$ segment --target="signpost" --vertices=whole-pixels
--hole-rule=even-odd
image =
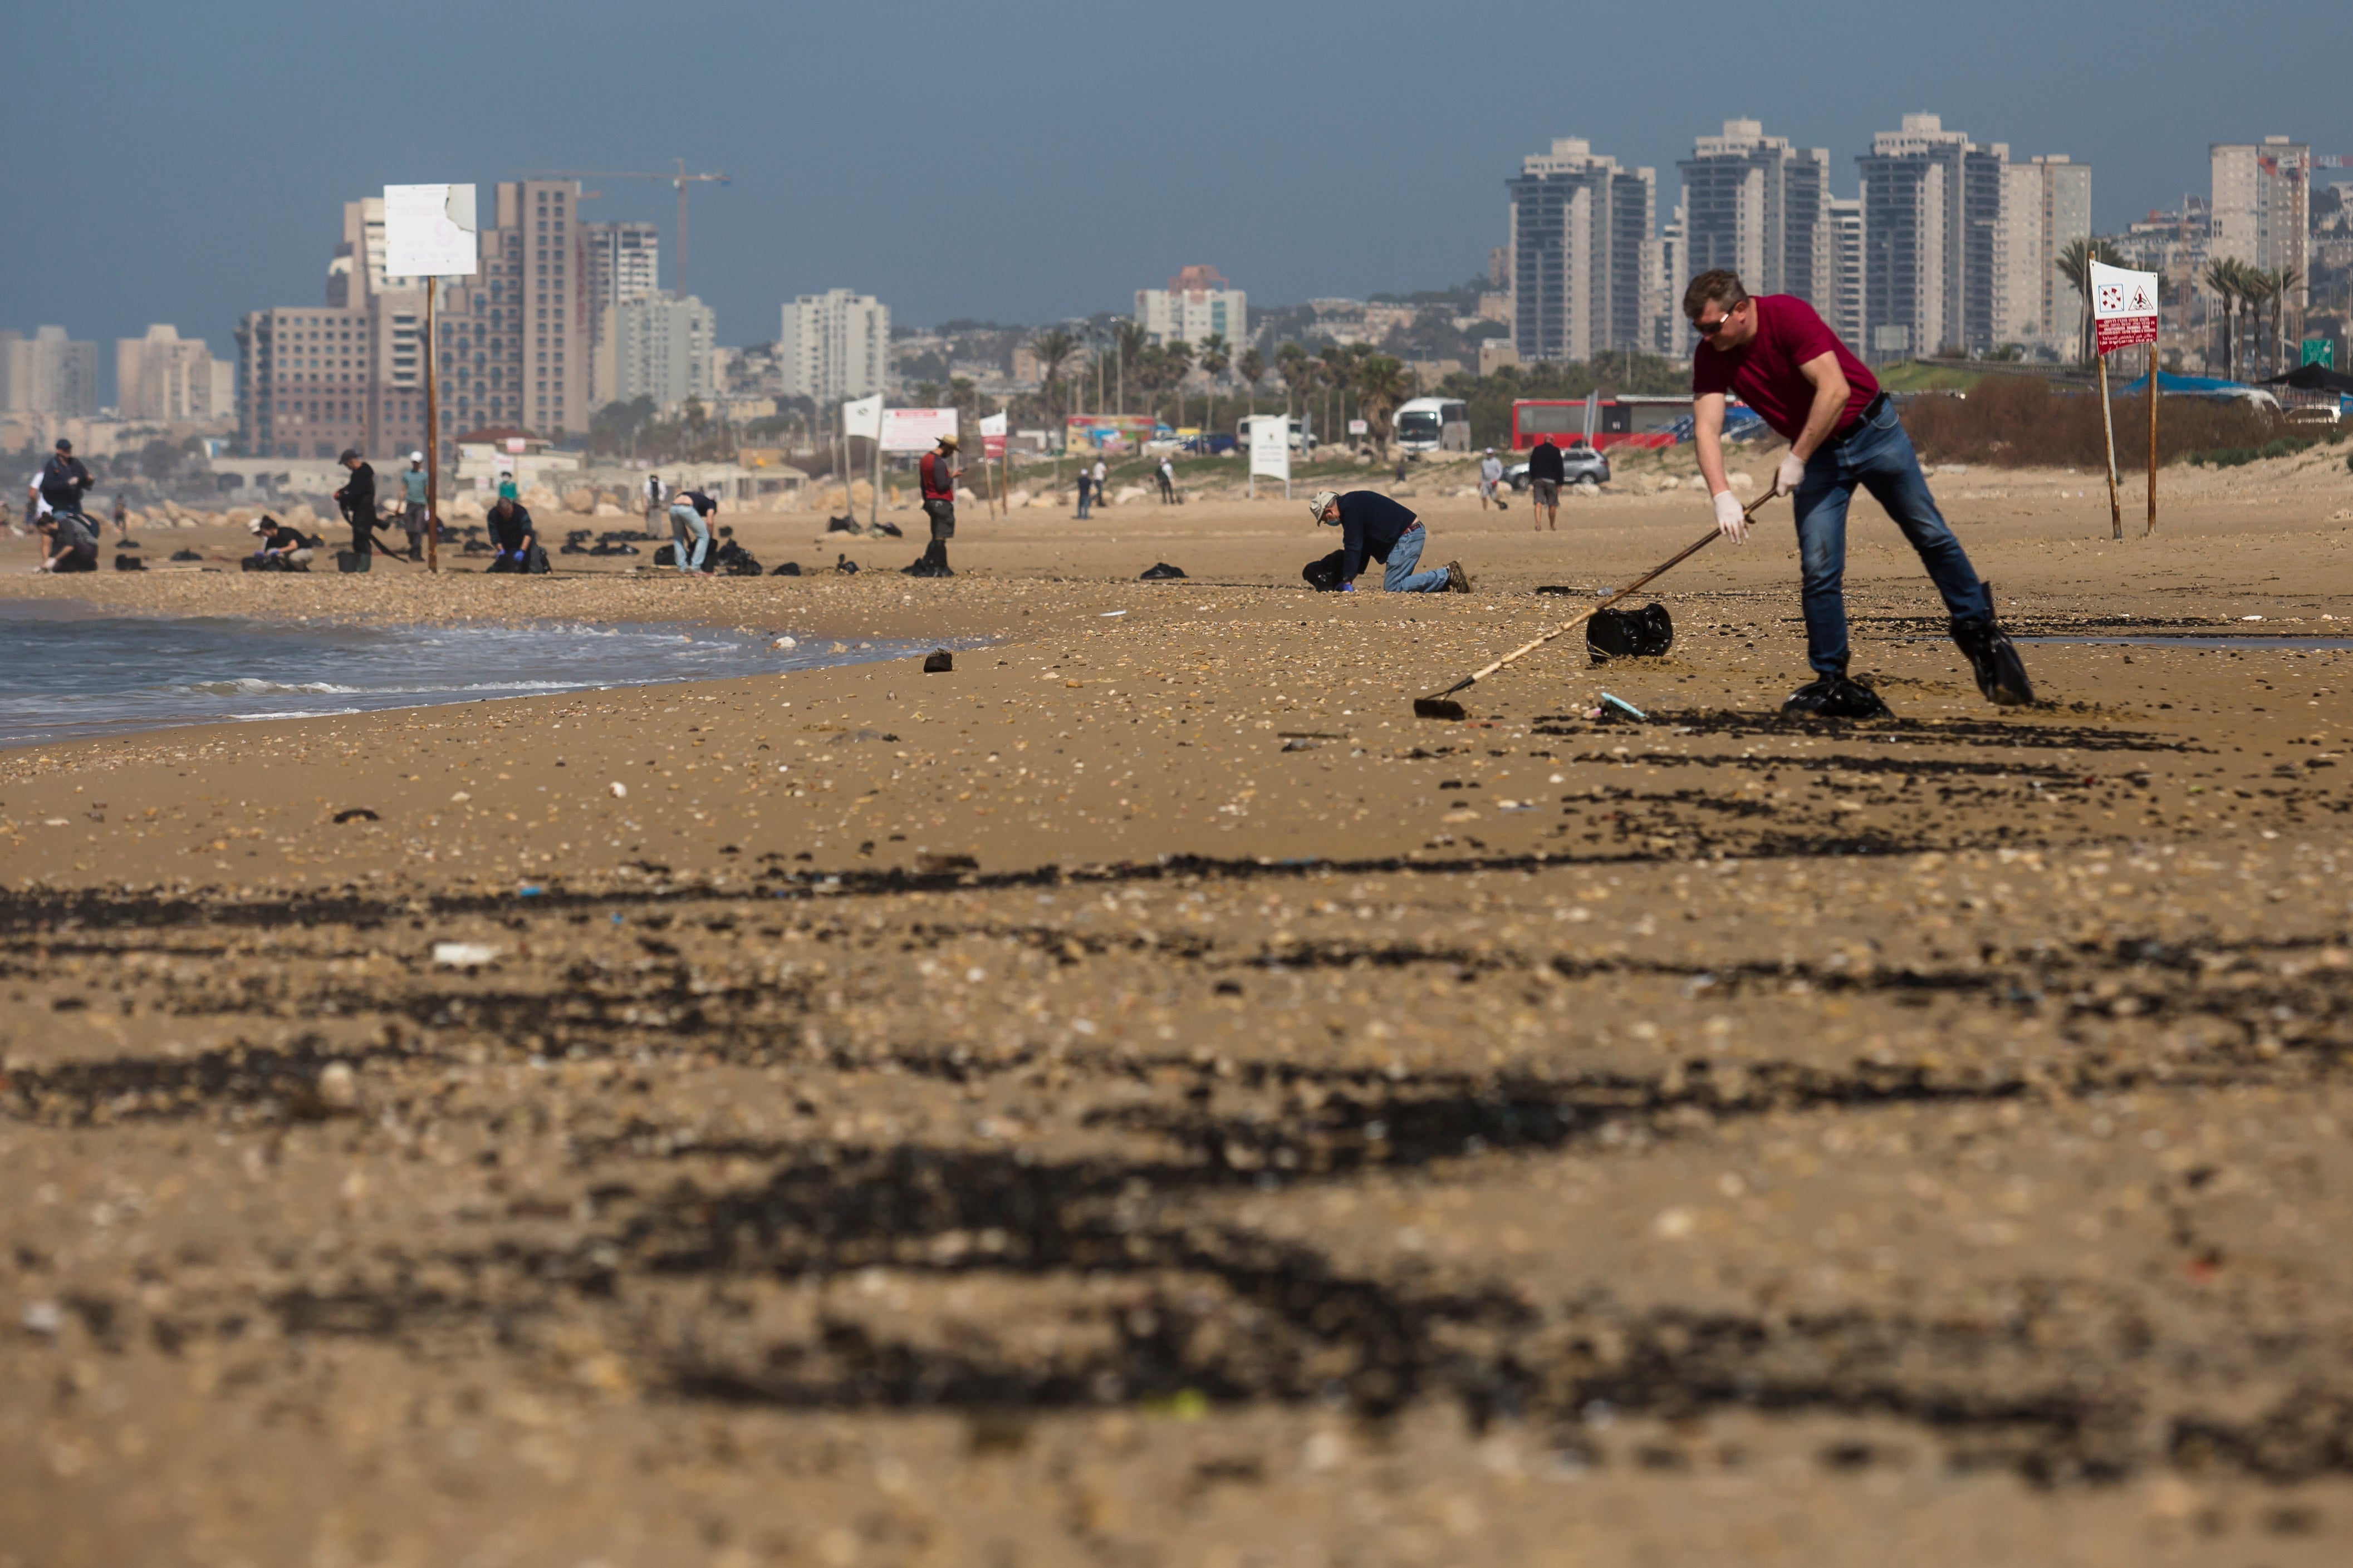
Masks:
[[[983,416],[979,423],[985,474],[987,460],[994,457],[998,462],[997,491],[992,500],[992,511],[1001,507],[1009,488],[1008,469],[1008,416],[1002,411],[997,414]],[[1004,514],[1009,516],[1009,508],[1003,508]]]
[[[879,448],[885,416],[882,394],[878,394],[842,404],[842,471],[846,512],[854,524],[854,494],[849,467],[851,438],[862,436],[868,438],[879,481]],[[879,494],[871,494],[870,523],[879,517]]]
[[[2112,409],[2110,405],[2105,356],[2116,348],[2147,344],[2149,411],[2147,533],[2153,532],[2156,518],[2157,447],[2156,426],[2159,372],[2158,363],[2158,297],[2157,274],[2116,268],[2095,261],[2091,264],[2092,301],[2100,391],[2106,439],[2113,538],[2123,538],[2117,485]]]
[[[438,574],[438,346],[435,319],[437,286],[440,277],[473,277],[479,265],[475,185],[441,184],[385,186],[385,270],[392,277],[424,277],[427,282],[425,336],[428,570]]]
[[[1247,494],[1255,497],[1255,479],[1261,474],[1282,480],[1285,498],[1290,499],[1290,419],[1285,415],[1253,415],[1247,419],[1248,469]]]

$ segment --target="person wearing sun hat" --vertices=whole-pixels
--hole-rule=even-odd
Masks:
[[[1373,490],[1341,491],[1318,490],[1309,502],[1317,522],[1342,528],[1343,557],[1338,572],[1337,591],[1353,593],[1355,581],[1368,560],[1385,563],[1384,589],[1388,592],[1470,593],[1470,581],[1458,562],[1450,561],[1443,568],[1422,572],[1414,571],[1428,538],[1419,516],[1392,499]]]
[[[930,522],[930,540],[923,555],[902,572],[915,576],[952,576],[945,547],[955,532],[955,483],[963,471],[952,466],[958,450],[958,439],[953,433],[940,436],[934,452],[923,456],[918,464],[923,510]]]

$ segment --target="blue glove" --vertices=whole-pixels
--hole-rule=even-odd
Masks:
[[[1353,582],[1341,584],[1337,591],[1344,593],[1352,593],[1356,591]]]

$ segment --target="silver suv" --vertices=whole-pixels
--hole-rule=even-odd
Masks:
[[[1611,476],[1609,461],[1602,452],[1578,441],[1561,448],[1566,483],[1599,485],[1609,482]],[[1529,486],[1528,464],[1524,461],[1507,468],[1504,478],[1515,492],[1526,490]]]

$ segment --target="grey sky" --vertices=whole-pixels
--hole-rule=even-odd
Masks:
[[[1554,136],[1581,135],[1625,163],[1659,168],[1663,209],[1692,139],[1738,115],[1831,154],[1842,195],[1872,133],[1925,109],[1977,139],[2091,162],[2100,228],[2205,187],[2207,142],[2282,133],[2351,153],[2343,0],[2236,7],[2004,0],[1941,5],[1683,5],[1202,4],[1187,6],[630,5],[607,0],[349,7],[253,0],[223,9],[136,0],[87,0],[11,30],[53,63],[16,53],[18,86],[0,110],[0,205],[17,226],[0,268],[0,326],[58,322],[103,343],[167,321],[226,353],[243,310],[318,301],[343,201],[399,181],[508,179],[523,167],[658,168],[676,155],[733,178],[692,196],[692,281],[732,344],[772,338],[784,297],[840,285],[878,292],[906,323],[967,316],[1024,322],[1118,308],[1188,261],[1212,262],[1262,303],[1459,282],[1504,238],[1503,180]],[[583,216],[660,220],[670,283],[672,196],[651,183],[603,182]]]

